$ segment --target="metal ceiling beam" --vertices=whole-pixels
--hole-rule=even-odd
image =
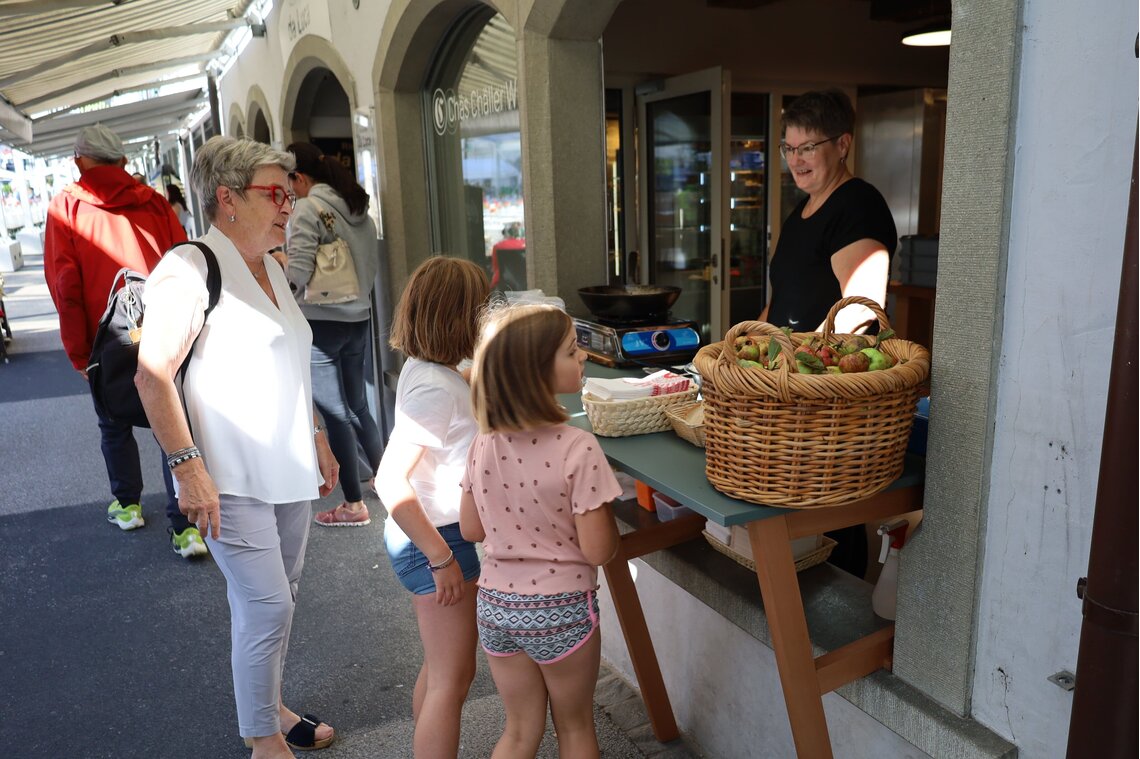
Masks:
[[[143,120],[120,124],[113,119],[102,122],[122,140],[126,142],[142,137],[158,137],[179,129],[179,124],[171,118],[175,115],[182,117],[194,109],[188,108],[173,114],[163,114],[149,115]],[[26,147],[18,147],[22,151],[38,157],[65,155],[71,152],[73,148],[76,132],[57,134],[46,140],[38,140]]]
[[[10,105],[5,98],[0,97],[0,135],[3,129],[26,141],[30,141],[32,137],[32,122],[22,113]]]
[[[135,0],[27,0],[20,3],[11,3],[0,6],[0,17],[47,13],[70,8],[77,8],[103,5],[118,6],[126,4]]]
[[[19,104],[20,108],[25,111],[39,104],[50,101],[68,93],[83,89],[87,87],[105,82],[109,79],[143,73],[212,60],[219,55],[219,51],[192,55],[153,63],[126,67],[105,72],[81,82],[76,83]]]
[[[133,119],[147,118],[154,114],[168,115],[189,112],[203,101],[202,90],[198,89],[157,97],[100,109],[67,114],[50,121],[36,123],[34,127],[34,141],[49,140],[57,133],[73,133],[84,127],[101,121],[108,124],[112,121],[129,121]]]
[[[64,117],[79,109],[124,95],[151,90],[170,85],[196,80],[205,80],[207,74],[203,71],[194,74],[155,81],[140,86],[121,89],[117,89],[107,94],[98,96],[83,102],[70,105],[62,109],[38,116],[30,121],[34,128],[51,120]]]
[[[113,34],[106,38],[78,49],[69,51],[31,67],[11,74],[0,79],[0,89],[19,81],[25,80],[52,69],[63,63],[75,61],[85,57],[131,44],[179,37],[218,32],[226,32],[245,26],[254,26],[246,18],[222,22],[186,25]]]

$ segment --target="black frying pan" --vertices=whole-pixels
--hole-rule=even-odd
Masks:
[[[681,288],[669,286],[643,285],[606,285],[580,288],[578,294],[587,308],[597,319],[615,321],[639,321],[665,316],[680,295]]]

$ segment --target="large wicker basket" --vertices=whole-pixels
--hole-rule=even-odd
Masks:
[[[730,327],[723,342],[703,347],[693,361],[702,378],[705,418],[706,476],[714,488],[730,496],[757,503],[788,508],[821,508],[864,498],[882,490],[901,474],[919,389],[929,375],[930,353],[919,344],[899,339],[885,339],[879,349],[898,361],[893,368],[863,373],[807,375],[795,372],[794,348],[816,333],[794,333],[791,340],[779,329],[765,322],[749,321]],[[773,370],[740,367],[730,346],[739,335],[770,336],[781,344],[780,368]],[[890,328],[883,309],[868,299],[851,297],[840,300],[829,312],[821,337],[825,340],[848,337],[833,334],[835,317],[842,308],[858,303],[873,310],[883,330]]]
[[[671,429],[671,423],[665,411],[670,407],[694,401],[698,392],[695,386],[686,391],[629,400],[605,401],[585,393],[582,398],[584,409],[591,424],[594,434],[606,437],[619,437],[659,432]]]

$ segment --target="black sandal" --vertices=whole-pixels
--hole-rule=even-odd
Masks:
[[[335,731],[329,737],[317,740],[315,736],[316,728],[323,722],[320,718],[306,713],[285,735],[285,740],[290,748],[303,751],[323,749],[331,745],[335,738]]]

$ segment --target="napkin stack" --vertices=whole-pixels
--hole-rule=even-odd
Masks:
[[[584,392],[604,401],[628,400],[688,391],[692,384],[689,378],[664,370],[644,377],[632,377],[613,379],[587,378],[584,388]]]

